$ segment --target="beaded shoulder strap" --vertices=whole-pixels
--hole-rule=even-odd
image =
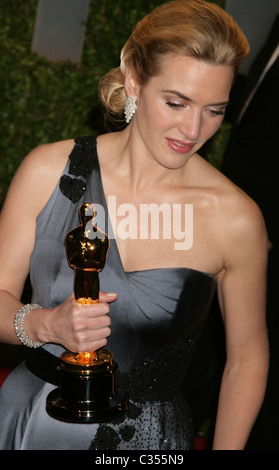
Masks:
[[[71,153],[69,156],[70,163],[69,168],[69,172],[61,177],[59,184],[60,190],[63,195],[75,203],[81,198],[86,189],[86,184],[87,178],[93,170],[95,163],[94,153],[96,152],[96,136],[90,136],[88,137],[77,137],[75,140],[75,144]]]

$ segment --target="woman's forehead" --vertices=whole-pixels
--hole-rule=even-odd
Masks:
[[[175,90],[188,97],[189,93],[193,97],[197,94],[204,94],[208,95],[209,100],[219,100],[218,95],[222,101],[229,94],[233,80],[234,72],[233,67],[228,65],[218,65],[212,64],[187,56],[176,56],[171,58],[164,62],[164,66],[160,74],[150,80],[149,83],[152,86],[158,87],[163,90]]]

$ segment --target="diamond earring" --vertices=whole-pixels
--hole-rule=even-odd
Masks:
[[[132,95],[131,95],[127,97],[125,101],[124,112],[126,123],[128,123],[131,121],[132,117],[135,112],[137,108],[135,97]]]

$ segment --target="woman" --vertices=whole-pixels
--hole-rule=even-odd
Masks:
[[[122,51],[120,68],[113,70],[100,82],[100,96],[109,118],[123,119],[124,105],[127,124],[125,130],[92,138],[81,138],[42,146],[31,152],[23,162],[13,181],[1,215],[1,269],[0,273],[1,341],[19,344],[13,325],[15,314],[22,320],[20,297],[29,268],[33,290],[32,304],[23,320],[29,346],[40,346],[54,357],[65,351],[89,351],[105,346],[113,352],[119,368],[118,382],[129,392],[130,404],[126,419],[100,424],[77,424],[61,422],[48,416],[45,410],[46,397],[54,387],[45,369],[43,380],[30,371],[24,362],[12,373],[1,390],[1,449],[193,449],[192,419],[178,387],[186,378],[188,365],[201,332],[216,287],[226,332],[227,358],[221,388],[213,449],[243,449],[263,400],[268,366],[268,350],[265,320],[265,281],[267,242],[264,222],[256,204],[200,156],[197,151],[220,127],[229,99],[230,89],[238,66],[248,52],[247,40],[232,19],[220,8],[203,0],[171,1],[156,9],[138,24]],[[78,225],[78,209],[83,202],[92,202],[102,207],[114,230],[105,267],[100,275],[101,291],[99,304],[78,306],[73,297],[73,273],[67,262],[64,246],[65,235]],[[148,231],[148,218],[143,216],[143,208],[169,209],[173,225],[164,233],[163,221],[158,216],[157,233]],[[182,242],[181,227],[186,227]]]

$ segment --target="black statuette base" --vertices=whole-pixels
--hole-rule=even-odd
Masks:
[[[91,423],[107,421],[117,417],[126,412],[128,407],[128,399],[125,392],[121,389],[115,388],[115,375],[116,365],[114,361],[104,362],[96,362],[96,364],[75,364],[64,362],[62,354],[59,370],[59,387],[54,390],[48,395],[46,403],[46,410],[49,415],[54,418],[63,421],[77,423]]]

